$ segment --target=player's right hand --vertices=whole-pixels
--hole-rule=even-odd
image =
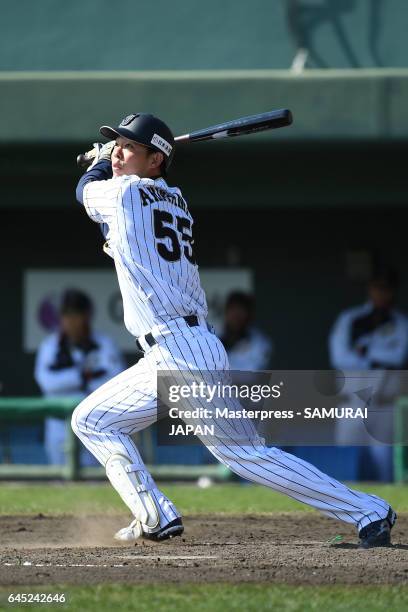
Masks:
[[[93,149],[88,152],[84,155],[93,161],[87,170],[88,172],[98,161],[105,160],[111,160],[111,156],[113,149],[115,145],[115,139],[104,144],[97,142],[93,144]]]

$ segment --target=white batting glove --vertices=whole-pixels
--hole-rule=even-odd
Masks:
[[[93,149],[86,154],[86,156],[93,160],[92,163],[87,170],[88,172],[98,161],[105,160],[111,161],[111,157],[112,151],[117,141],[113,140],[104,144],[96,142],[97,143],[93,143]]]

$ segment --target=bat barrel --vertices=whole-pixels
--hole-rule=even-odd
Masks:
[[[271,129],[275,129],[288,126],[293,122],[292,112],[288,109],[280,109],[256,115],[248,116],[192,132],[175,138],[176,142],[191,142],[231,137],[254,133]]]

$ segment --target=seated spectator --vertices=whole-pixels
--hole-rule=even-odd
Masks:
[[[270,366],[272,351],[272,341],[254,325],[255,301],[252,295],[241,291],[234,291],[226,298],[224,324],[220,336],[228,355],[231,370],[238,371],[250,371],[267,370]]]
[[[341,313],[334,324],[329,340],[330,359],[332,367],[347,371],[360,371],[361,376],[346,380],[345,393],[345,403],[352,408],[353,403],[361,401],[362,394],[371,387],[372,399],[368,399],[369,419],[366,424],[344,419],[338,422],[336,431],[337,443],[344,445],[365,444],[361,449],[361,463],[363,471],[361,478],[390,482],[393,478],[393,450],[391,445],[393,438],[393,406],[399,392],[399,376],[388,371],[404,369],[407,362],[408,350],[408,318],[395,307],[398,280],[395,270],[387,266],[382,266],[373,276],[368,285],[368,301]],[[368,380],[364,375],[366,370],[374,371]]]
[[[122,356],[113,341],[108,337],[91,329],[92,305],[87,295],[72,288],[63,295],[60,311],[60,331],[45,338],[37,352],[35,366],[35,378],[43,394],[48,397],[71,397],[78,398],[78,402],[97,388],[123,370],[125,366]],[[65,464],[66,423],[64,418],[52,417],[45,420],[45,448],[50,464],[61,465]],[[95,459],[85,448],[81,446],[80,465],[99,465]]]

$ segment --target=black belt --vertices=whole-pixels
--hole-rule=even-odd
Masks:
[[[200,324],[197,315],[190,315],[183,317],[183,318],[190,327],[194,327]],[[150,332],[143,337],[145,342],[151,347],[157,344],[157,341]],[[141,352],[145,352],[138,339],[136,339],[136,346]]]

